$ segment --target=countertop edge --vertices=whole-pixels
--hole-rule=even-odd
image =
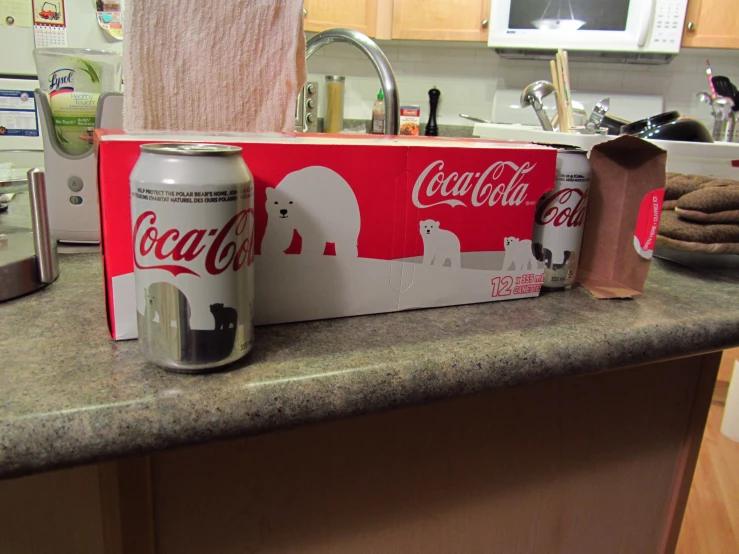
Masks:
[[[638,328],[613,331],[606,337],[584,336],[576,352],[554,338],[534,344],[523,353],[513,347],[480,349],[464,354],[446,355],[430,354],[416,360],[394,365],[390,359],[382,372],[376,368],[339,383],[342,394],[332,394],[339,403],[328,400],[337,386],[336,374],[311,377],[311,385],[325,388],[323,402],[315,402],[315,393],[308,402],[282,404],[280,398],[297,398],[302,382],[288,381],[259,385],[271,388],[276,403],[267,408],[253,409],[244,390],[233,390],[216,404],[205,395],[157,397],[129,403],[84,410],[26,416],[0,422],[0,432],[4,437],[0,458],[0,478],[7,478],[167,449],[257,434],[473,394],[498,388],[525,385],[550,379],[575,376],[723,350],[739,345],[739,324],[734,318],[695,317],[683,327],[678,341],[673,326],[663,332],[653,328],[647,333]],[[80,441],[70,436],[70,429],[87,429],[95,441]],[[187,419],[172,418],[173,413],[183,413],[182,401],[188,402],[192,408]],[[537,365],[537,371],[519,371],[523,365]],[[152,419],[159,423],[158,431],[152,432]]]

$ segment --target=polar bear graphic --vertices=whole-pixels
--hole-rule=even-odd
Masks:
[[[534,243],[533,247],[534,251],[534,256],[538,261],[543,262],[548,269],[558,270],[562,269],[566,264],[571,266],[576,257],[576,251],[569,251],[567,250],[555,252],[543,247],[540,243]]]
[[[532,241],[527,239],[521,240],[514,237],[507,237],[504,239],[505,251],[504,262],[502,267],[503,271],[529,270],[535,268],[536,262],[532,250]]]
[[[191,308],[188,300],[184,293],[174,285],[164,282],[158,282],[149,285],[145,290],[145,310],[144,317],[147,322],[154,322],[162,324],[168,327],[178,327],[182,314],[186,314],[185,325],[187,331],[190,327]]]
[[[461,251],[459,239],[453,232],[440,229],[438,221],[430,220],[425,220],[420,222],[420,233],[423,240],[424,249],[423,258],[423,265],[438,265],[443,266],[448,259],[452,268],[461,268]]]
[[[360,213],[356,197],[346,180],[333,170],[320,166],[311,166],[288,174],[275,188],[266,188],[268,221],[261,249],[262,254],[284,252],[291,244],[295,230],[302,239],[301,254],[322,255],[327,243],[334,243],[337,256],[358,256],[357,243],[360,227]]]

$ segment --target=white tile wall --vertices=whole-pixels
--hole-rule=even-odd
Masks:
[[[537,79],[550,79],[548,64],[542,61],[514,61],[501,59],[491,49],[479,44],[445,44],[426,42],[379,41],[380,45],[387,56],[396,74],[402,104],[421,104],[423,122],[428,116],[428,90],[435,85],[442,93],[439,112],[439,124],[472,125],[470,121],[457,117],[460,112],[489,118],[496,88],[520,88]],[[726,75],[739,85],[739,51],[687,49],[681,52],[670,65],[662,66],[644,66],[613,64],[570,63],[574,89],[608,93],[646,93],[663,95],[666,109],[676,109],[686,115],[694,115],[710,126],[712,122],[708,107],[697,102],[694,94],[708,88],[705,73],[705,59],[710,58],[715,75]],[[324,76],[330,74],[346,75],[345,119],[370,119],[374,100],[380,86],[371,63],[354,47],[344,44],[332,44],[315,54],[308,63],[309,79],[318,81],[322,91]]]

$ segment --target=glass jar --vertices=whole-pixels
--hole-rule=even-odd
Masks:
[[[323,129],[325,133],[338,133],[343,130],[344,122],[344,102],[345,80],[345,76],[332,76],[330,75],[325,77],[326,99],[326,109]]]

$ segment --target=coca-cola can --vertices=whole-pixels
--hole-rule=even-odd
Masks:
[[[241,147],[213,144],[154,143],[142,145],[139,159],[130,176],[131,191],[135,285],[139,344],[143,357],[157,365],[176,372],[199,373],[228,364],[244,356],[251,350],[253,341],[254,251],[254,188],[252,175],[241,157]]]
[[[554,189],[542,196],[537,204],[532,244],[535,257],[546,266],[543,287],[553,289],[569,287],[575,282],[579,260],[590,184],[590,166],[586,151],[578,148],[564,147],[557,150],[556,179]]]

